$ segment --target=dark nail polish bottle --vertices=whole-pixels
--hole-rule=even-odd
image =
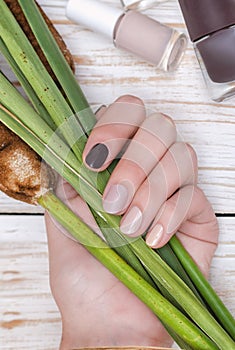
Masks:
[[[194,44],[196,53],[207,85],[211,95],[212,99],[219,102],[225,99],[235,95],[235,0],[179,0],[182,11],[191,40]]]

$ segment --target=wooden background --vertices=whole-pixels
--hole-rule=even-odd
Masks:
[[[210,280],[216,290],[231,311],[235,316],[235,234],[235,98],[221,104],[217,104],[210,100],[191,43],[189,45],[181,65],[177,71],[169,74],[160,72],[154,67],[122,51],[115,49],[109,41],[97,34],[69,22],[65,16],[65,0],[40,0],[39,2],[63,37],[74,56],[76,64],[76,75],[89,101],[94,108],[104,103],[108,104],[120,95],[128,93],[137,95],[144,100],[149,110],[161,111],[172,116],[176,123],[182,139],[192,144],[197,151],[199,162],[199,183],[207,195],[219,217],[220,229],[220,241],[212,265]],[[47,350],[58,349],[61,330],[60,317],[50,292],[48,278],[47,243],[42,210],[10,199],[0,193],[0,349],[37,350]],[[169,0],[145,13],[182,31],[186,31],[179,8],[176,0]],[[120,6],[119,0],[103,0],[116,6]],[[8,69],[0,56],[1,69]]]

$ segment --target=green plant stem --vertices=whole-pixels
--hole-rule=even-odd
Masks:
[[[56,130],[56,126],[46,109],[43,105],[38,97],[35,93],[30,84],[23,74],[21,70],[19,68],[16,62],[12,56],[4,43],[0,37],[0,50],[11,67],[12,70],[18,79],[21,85],[28,96],[33,105],[35,109],[53,130]]]
[[[191,345],[193,349],[201,349],[205,350],[214,349],[218,350],[217,346],[214,344],[192,323],[173,306],[159,293],[143,279],[121,258],[86,225],[56,197],[50,192],[38,199],[38,203],[51,213],[57,221],[71,233],[78,241],[82,240],[87,250],[105,266],[159,317],[163,321],[186,342]]]
[[[160,256],[172,269],[190,288],[197,297],[204,304],[203,300],[200,295],[196,288],[183,267],[171,247],[170,243],[168,243],[168,244],[159,249],[154,250],[160,255]]]
[[[198,267],[195,264],[191,257],[183,247],[177,237],[173,237],[170,243],[172,248],[193,282],[204,299],[210,307],[219,321],[235,341],[235,321],[233,317],[221,300],[217,295]]]
[[[37,6],[33,0],[19,0],[19,3],[36,38],[53,71],[61,85],[75,114],[79,116],[78,120],[83,128],[85,133],[89,134],[96,122],[96,118],[91,110],[89,105],[70,68],[65,58],[57,44]]]
[[[209,312],[198,300],[192,292],[177,275],[172,273],[172,271],[167,264],[164,263],[160,257],[149,248],[149,252],[147,253],[148,246],[143,247],[143,240],[137,240],[131,244],[133,248],[148,271],[154,272],[159,281],[172,295],[179,303],[189,315],[213,341],[217,344],[220,349],[235,349],[235,343],[213,317]],[[178,279],[177,288],[173,288],[174,284]],[[157,268],[153,269],[156,265],[156,261],[158,261]],[[169,271],[169,275],[167,275]]]

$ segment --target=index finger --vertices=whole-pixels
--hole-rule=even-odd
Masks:
[[[111,162],[113,161],[129,139],[135,134],[139,126],[146,117],[145,108],[142,100],[133,96],[127,95],[119,98],[105,110],[92,131],[83,153],[83,161],[87,167],[94,171],[101,171],[108,167]]]

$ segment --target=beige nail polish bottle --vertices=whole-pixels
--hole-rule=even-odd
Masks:
[[[177,68],[187,45],[187,39],[185,35],[143,14],[133,10],[123,11],[123,10],[106,4],[99,0],[69,0],[67,6],[67,17],[73,21],[91,29],[96,32],[100,32],[112,39],[114,44],[117,48],[124,49],[146,61],[165,71],[171,71]]]

